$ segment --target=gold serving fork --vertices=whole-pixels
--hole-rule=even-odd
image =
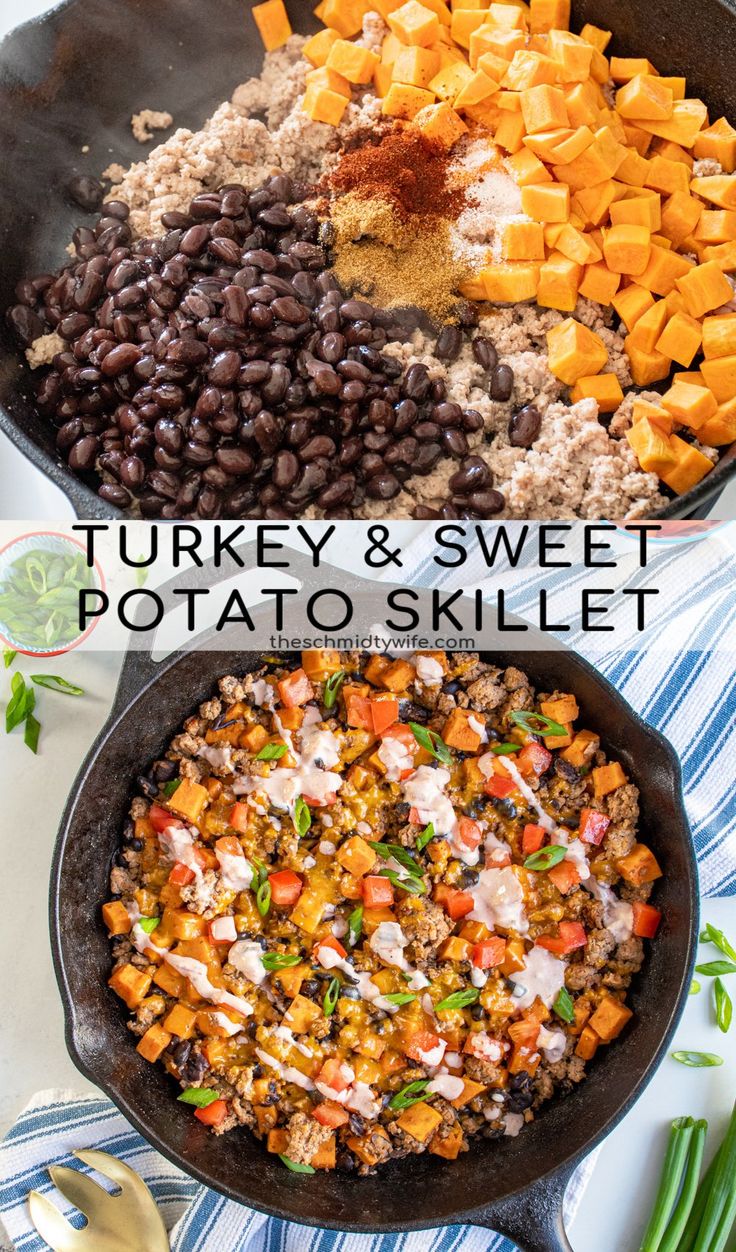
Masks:
[[[47,1197],[34,1190],[29,1193],[28,1199],[31,1218],[37,1231],[54,1252],[170,1252],[170,1245],[163,1221],[148,1187],[134,1170],[110,1154],[97,1150],[77,1150],[73,1155],[121,1187],[119,1193],[112,1195],[90,1177],[78,1170],[62,1166],[50,1166],[48,1172],[58,1191],[88,1219],[83,1229],[75,1229]]]

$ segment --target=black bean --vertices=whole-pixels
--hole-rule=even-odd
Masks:
[[[471,348],[474,359],[484,370],[490,371],[497,365],[498,359],[497,351],[492,341],[484,336],[475,336],[471,342]]]
[[[471,492],[467,498],[467,502],[472,511],[484,518],[495,515],[505,507],[505,499],[501,492],[494,489]]]
[[[462,333],[457,326],[448,324],[443,327],[437,340],[435,348],[435,355],[441,360],[450,362],[456,360],[459,355],[462,345]]]
[[[300,471],[300,464],[295,454],[287,450],[281,450],[275,458],[272,475],[274,484],[282,491],[290,489],[297,479]]]
[[[464,495],[481,490],[491,484],[492,480],[490,471],[486,463],[479,456],[468,456],[462,464],[460,469],[453,474],[449,481],[450,490],[454,493]]]
[[[427,367],[420,363],[411,364],[404,377],[402,388],[405,395],[412,400],[420,402],[426,398],[430,389],[430,382]]]
[[[8,311],[7,318],[10,327],[21,346],[28,347],[44,333],[44,326],[40,317],[28,306],[22,304],[14,306]]]
[[[67,185],[67,191],[71,199],[86,212],[94,212],[100,207],[104,194],[104,188],[100,181],[88,175],[76,175],[70,179]]]
[[[526,405],[511,417],[508,428],[509,440],[512,446],[527,448],[532,446],[539,434],[542,420],[540,411],[533,405]]]
[[[88,471],[94,466],[99,446],[99,440],[94,435],[85,435],[73,444],[68,455],[68,462],[71,468],[77,471]]]
[[[366,494],[373,499],[386,501],[394,498],[401,491],[401,484],[394,474],[386,472],[373,475],[366,484]]]
[[[513,370],[508,364],[501,364],[494,367],[491,375],[490,386],[490,394],[492,399],[503,402],[507,401],[511,396],[514,384],[514,375]]]
[[[442,445],[448,454],[457,459],[461,459],[468,455],[469,450],[467,439],[463,432],[454,428],[443,430],[441,438]]]
[[[116,377],[132,367],[140,359],[141,351],[139,347],[130,343],[121,343],[106,354],[101,364],[102,373],[109,377]]]

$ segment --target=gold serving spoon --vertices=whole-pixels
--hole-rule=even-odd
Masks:
[[[73,1155],[118,1185],[120,1192],[113,1195],[81,1171],[63,1166],[50,1166],[48,1172],[58,1191],[88,1219],[83,1229],[75,1229],[47,1197],[34,1190],[29,1193],[28,1199],[31,1218],[37,1231],[54,1252],[170,1252],[170,1245],[163,1221],[148,1187],[134,1170],[110,1154],[97,1150],[77,1150]]]

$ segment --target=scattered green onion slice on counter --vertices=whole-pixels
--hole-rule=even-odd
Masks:
[[[574,1007],[572,998],[566,988],[562,987],[552,1007],[554,1012],[564,1021],[570,1023],[574,1021]]]
[[[700,942],[710,942],[722,951],[724,955],[734,962],[736,962],[736,950],[726,937],[723,931],[715,927],[711,923],[707,923],[700,935]]]
[[[267,743],[257,754],[255,759],[265,761],[277,760],[283,757],[287,751],[287,746],[283,744]]]
[[[422,833],[417,838],[415,846],[417,851],[421,852],[435,836],[434,824],[430,821]]]
[[[74,696],[83,696],[85,693],[82,688],[57,675],[39,674],[30,676],[33,683],[39,686],[44,687],[62,694],[66,694]]]
[[[509,719],[513,724],[518,726],[528,733],[542,736],[553,735],[567,735],[566,727],[540,713],[527,710],[517,710],[510,713]]]
[[[181,784],[181,779],[178,778],[168,781],[160,788],[167,798],[170,798]]]
[[[340,997],[341,989],[341,981],[335,976],[329,982],[323,1001],[323,1010],[326,1017],[331,1016],[334,1012]]]
[[[364,905],[359,904],[350,914],[348,918],[348,925],[347,938],[349,946],[354,947],[360,938],[362,932],[363,912]]]
[[[178,1101],[200,1108],[205,1108],[220,1098],[219,1094],[215,1090],[207,1088],[197,1088],[193,1087],[185,1090],[177,1097]]]
[[[409,722],[409,726],[417,742],[437,760],[442,764],[449,765],[452,760],[451,751],[437,732],[414,722]]]
[[[460,1010],[476,1002],[479,998],[480,993],[478,989],[471,987],[452,993],[436,1004],[435,1011],[454,1010]]]
[[[690,987],[688,993],[689,996],[695,995],[700,993],[701,989],[701,985],[699,981],[694,978],[691,982]]]
[[[668,1143],[652,1213],[641,1243],[639,1252],[657,1252],[676,1202],[686,1165],[690,1141],[693,1132],[694,1120],[690,1117],[676,1118],[671,1125]]]
[[[660,1245],[659,1252],[676,1252],[682,1235],[690,1215],[697,1192],[707,1130],[707,1122],[701,1119],[694,1122],[681,1190]]]
[[[530,855],[524,860],[524,867],[535,871],[542,872],[552,868],[563,860],[567,853],[568,848],[558,845],[550,845]]]
[[[341,669],[329,676],[325,683],[323,697],[323,703],[326,708],[332,708],[335,704],[340,689],[346,677],[345,671]]]
[[[292,967],[300,963],[301,957],[295,954],[272,952],[267,952],[261,959],[262,964],[265,969],[271,971]]]
[[[32,711],[35,700],[35,694],[31,688],[27,688],[23,676],[17,671],[11,678],[11,697],[6,708],[6,732],[9,733],[24,721],[28,711]]]
[[[714,1053],[689,1050],[678,1050],[671,1053],[672,1058],[684,1065],[697,1068],[704,1067],[715,1067],[720,1066],[724,1063],[723,1058]]]
[[[3,651],[3,658],[4,666],[6,669],[11,667],[17,655],[17,651],[6,647]]]
[[[150,935],[157,928],[160,923],[161,919],[160,917],[142,917],[138,920],[138,924],[145,933]]]
[[[729,961],[721,960],[718,960],[698,965],[694,968],[696,972],[710,977],[714,977],[736,973],[736,963]]]
[[[491,751],[497,755],[510,755],[520,751],[521,745],[508,742],[503,742],[491,746]]]
[[[731,1024],[733,1011],[733,1007],[731,999],[720,977],[716,977],[714,984],[714,1003],[715,1007],[717,1024],[722,1033],[727,1033]]]
[[[385,994],[384,999],[393,1004],[400,1006],[415,1000],[417,996],[413,993],[405,992],[399,992],[395,993]]]
[[[409,1083],[393,1096],[389,1102],[389,1107],[396,1110],[400,1110],[405,1109],[418,1102],[424,1099],[426,1088],[430,1079],[420,1079]]]
[[[41,725],[30,710],[26,714],[24,733],[24,742],[35,755],[37,752]]]
[[[268,914],[271,902],[271,884],[266,876],[266,880],[261,882],[256,893],[256,906],[261,916],[264,917]]]
[[[296,1162],[284,1154],[278,1154],[282,1162],[291,1172],[303,1174],[313,1174],[317,1171],[310,1165]]]
[[[310,809],[303,797],[301,795],[296,798],[294,813],[294,825],[297,832],[300,837],[304,837],[310,828],[312,819]]]

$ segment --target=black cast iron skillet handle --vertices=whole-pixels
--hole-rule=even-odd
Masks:
[[[473,1215],[472,1224],[486,1227],[511,1239],[521,1252],[574,1252],[564,1229],[563,1216],[563,1202],[566,1189],[575,1167],[567,1166],[554,1174],[540,1180],[523,1191],[493,1204],[486,1214]]]

